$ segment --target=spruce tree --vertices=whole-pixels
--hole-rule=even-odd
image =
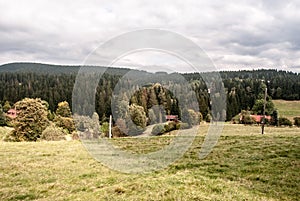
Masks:
[[[0,105],[0,126],[5,126],[6,124],[6,119],[5,114],[3,110],[1,103]]]
[[[5,101],[4,105],[3,106],[3,112],[6,112],[4,113],[8,112],[9,109],[11,109],[11,105],[10,105],[9,101]]]

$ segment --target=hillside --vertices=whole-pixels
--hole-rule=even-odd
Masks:
[[[79,66],[56,65],[32,63],[11,63],[0,66],[0,104],[4,105],[5,101],[9,101],[11,105],[25,97],[39,97],[48,102],[50,110],[54,111],[60,101],[67,101],[72,107],[72,94]],[[262,70],[244,71],[224,71],[219,73],[222,77],[227,98],[227,115],[226,119],[229,120],[242,110],[251,110],[256,100],[261,98],[264,92],[264,88],[268,86],[268,95],[274,100],[278,99],[291,100],[300,100],[300,75],[296,73],[283,71],[260,69]],[[96,111],[100,117],[108,117],[111,113],[111,97],[117,84],[128,87],[132,87],[137,90],[144,87],[135,83],[136,78],[147,78],[149,85],[158,82],[167,88],[174,87],[179,90],[182,90],[183,86],[176,78],[178,74],[171,74],[163,73],[155,74],[144,71],[132,70],[124,68],[107,68],[107,69],[99,82],[96,92]],[[210,77],[210,73],[187,73],[181,74],[191,85],[196,94],[200,112],[206,117],[211,110],[210,99],[211,94],[208,92],[214,88],[211,87],[220,88],[220,86],[213,85],[208,88],[202,78],[204,76]],[[146,98],[142,97],[137,99],[137,103],[146,107],[150,107],[147,97],[151,94],[145,94]],[[89,73],[97,69],[106,69],[105,67],[87,66]],[[126,90],[124,90],[122,96],[132,100],[132,95]],[[81,89],[82,97],[89,97],[89,95],[84,95],[85,89]],[[86,82],[90,81],[89,75],[85,73]],[[124,78],[124,74],[128,75],[129,70],[131,77]],[[150,108],[143,108],[147,111]],[[189,99],[188,95],[185,99]],[[84,106],[89,108],[89,105]]]
[[[276,108],[277,108],[279,112],[279,116],[283,116],[289,118],[291,121],[294,117],[298,116],[299,118],[300,114],[300,101],[293,101],[277,100],[273,100],[274,103]]]

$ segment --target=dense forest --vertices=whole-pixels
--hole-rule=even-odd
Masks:
[[[127,101],[126,103],[130,104],[134,103],[143,107],[148,116],[149,109],[156,105],[163,105],[166,114],[176,114],[180,116],[180,100],[184,99],[178,96],[183,95],[185,99],[196,99],[198,109],[205,118],[211,111],[211,94],[212,86],[208,86],[202,77],[210,77],[209,73],[191,73],[183,74],[151,73],[123,68],[111,68],[97,67],[98,69],[102,69],[104,73],[98,83],[96,90],[94,104],[101,121],[111,114],[113,97],[117,94],[119,99]],[[77,74],[81,66],[64,66],[30,63],[12,63],[0,66],[0,104],[4,105],[7,101],[12,105],[18,101],[26,97],[35,98],[40,98],[48,102],[50,110],[55,111],[58,103],[66,100],[72,107],[72,95]],[[242,110],[252,110],[256,100],[262,98],[265,89],[267,86],[269,99],[300,100],[300,75],[296,73],[283,71],[260,69],[262,70],[242,71],[227,71],[219,72],[223,82],[226,96],[227,107],[226,110],[227,115],[225,120],[229,120]],[[87,103],[79,103],[81,107],[80,109],[83,113],[90,114],[89,107],[83,105]],[[91,72],[86,72],[85,84],[80,87],[88,85],[92,71],[95,67],[91,67]],[[135,78],[148,77],[141,83],[137,82]],[[79,89],[81,96],[87,96],[84,88]],[[193,93],[188,90],[189,86]],[[186,104],[196,104],[194,103],[183,103]]]

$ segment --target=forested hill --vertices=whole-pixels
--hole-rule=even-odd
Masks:
[[[254,70],[248,71],[250,70],[236,71],[223,71],[219,72],[223,80],[225,87],[229,90],[233,88],[238,89],[242,88],[246,89],[250,92],[256,94],[262,93],[260,87],[263,82],[268,86],[269,91],[268,93],[273,99],[296,100],[300,100],[300,74],[298,73],[279,70],[273,69],[260,69],[258,70]],[[202,74],[196,73],[183,74],[187,80],[197,80]]]
[[[80,66],[72,66],[54,65],[34,63],[11,63],[0,66],[0,104],[3,105],[5,101],[9,101],[11,105],[25,97],[39,97],[49,102],[49,109],[54,110],[59,102],[67,100],[72,106],[72,93],[76,77]],[[227,94],[227,120],[229,120],[243,109],[252,109],[256,100],[262,97],[264,87],[268,86],[268,95],[273,99],[300,100],[300,74],[290,72],[264,69],[265,70],[241,71],[226,71],[220,72]],[[148,73],[144,71],[132,70],[124,68],[109,68],[100,81],[96,93],[96,110],[100,117],[109,115],[111,111],[111,96],[116,85],[122,77],[129,71],[137,76],[147,76],[152,77],[153,73]],[[189,73],[182,76],[192,84],[193,88],[196,92],[200,111],[204,116],[208,114],[210,107],[209,94],[206,86],[201,77],[202,73]],[[166,82],[162,85],[176,85],[177,89],[181,84],[166,80],[170,79],[168,74],[160,73],[161,80]],[[141,95],[135,98],[137,103],[146,105],[147,97]],[[123,80],[124,84],[128,85],[132,83],[130,80]],[[125,91],[124,97],[131,98]],[[161,98],[161,93],[156,96]]]
[[[25,73],[46,74],[52,74],[50,75],[59,74],[66,74],[70,75],[77,74],[79,70],[82,66],[78,65],[55,65],[51,64],[33,63],[22,62],[20,63],[11,63],[5,64],[0,66],[0,73],[10,73],[8,72],[15,73]],[[124,68],[119,68],[115,67],[111,68],[95,66],[98,69],[107,69],[106,73],[117,75],[123,75],[132,69]],[[93,66],[88,66],[91,67]]]
[[[0,66],[0,73],[8,72],[17,73],[27,73],[32,72],[30,73],[50,74],[61,74],[59,73],[75,74],[77,73],[80,67],[80,66],[53,65],[49,64],[35,63],[28,63],[22,62],[24,63],[11,63],[5,64]]]

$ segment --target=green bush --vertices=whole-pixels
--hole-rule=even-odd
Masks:
[[[123,132],[118,126],[114,126],[112,129],[112,136],[115,137],[124,137],[129,136]]]
[[[130,121],[132,122],[128,122],[127,127],[128,125],[128,135],[132,136],[136,136],[141,134],[147,129],[144,127],[140,127],[142,126],[136,125],[134,122]]]
[[[187,123],[181,123],[183,122],[179,123],[179,129],[187,129],[192,128],[190,127],[192,126]]]
[[[200,123],[203,119],[203,117],[201,113],[199,112],[194,111],[193,109],[189,109],[188,111],[191,121],[190,123],[193,125],[199,125]]]
[[[135,127],[138,127],[145,128],[147,123],[147,119],[146,114],[143,107],[135,104],[131,104],[133,105],[130,105],[129,109],[132,122],[137,126]],[[132,129],[135,130],[140,130],[138,129]]]
[[[70,135],[74,130],[75,132],[75,124],[73,118],[69,117],[63,117],[58,115],[58,116],[55,117],[54,121],[56,125],[56,126],[61,127],[64,129],[66,129],[69,133]]]
[[[300,117],[294,117],[294,125],[298,127],[300,127]]]
[[[106,136],[108,136],[109,130],[109,123],[107,122],[103,122],[100,128],[101,132],[102,133]]]
[[[63,129],[63,128],[55,126],[56,125],[51,125],[47,127],[42,133],[41,138],[42,140],[53,141],[65,140],[65,136],[66,134]]]
[[[166,131],[169,132],[177,129],[176,128],[177,123],[173,121],[171,121],[166,124],[168,128]]]
[[[293,125],[291,121],[285,117],[280,117],[279,120],[279,125],[282,126],[292,126]]]
[[[276,126],[278,126],[278,114],[277,110],[274,110],[274,111],[271,116],[271,119],[270,124]]]
[[[240,120],[240,114],[239,114],[235,116],[234,116],[231,121],[232,121],[233,124],[237,124],[241,123]]]
[[[266,118],[265,117],[264,121],[266,125],[270,125],[271,124],[271,120],[270,120]],[[262,123],[263,119],[263,117],[261,120]]]
[[[211,123],[212,118],[210,114],[207,114],[205,120],[205,121],[209,123],[210,121]]]
[[[253,119],[254,118],[249,115],[245,115],[242,120],[242,123],[245,124],[250,125],[255,123],[257,122]]]
[[[169,132],[170,130],[170,128],[167,122],[166,124],[165,122],[164,127],[165,132]]]
[[[180,128],[179,124],[175,122],[171,121],[169,122],[168,122],[164,124],[158,124],[154,126],[151,133],[154,135],[160,135]],[[187,122],[186,124],[188,125]]]
[[[165,133],[165,125],[163,124],[156,124],[153,128],[151,133],[154,135],[160,135],[164,133]]]
[[[129,130],[128,134],[131,136],[136,136],[142,134],[146,129],[140,126],[135,126],[137,127],[130,127]]]
[[[72,114],[69,106],[69,103],[65,101],[58,103],[58,107],[56,111],[56,115],[58,115],[64,117],[71,117]]]

